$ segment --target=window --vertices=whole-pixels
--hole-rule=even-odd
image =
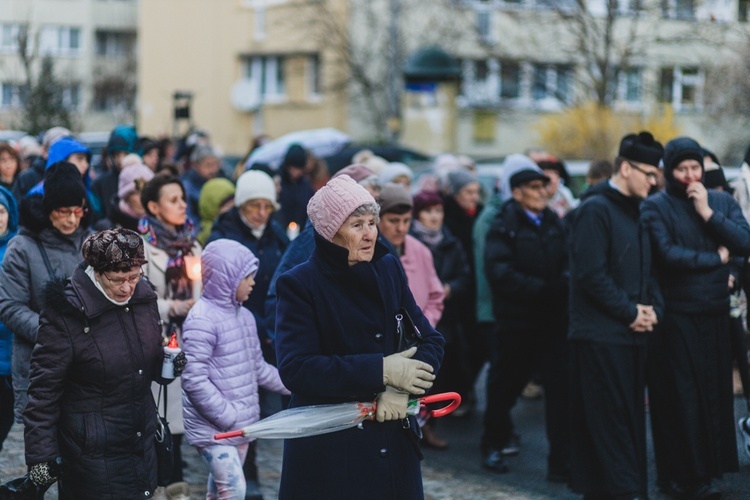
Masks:
[[[703,73],[698,67],[669,67],[662,69],[660,73],[659,92],[658,97],[660,102],[670,103],[677,110],[699,110],[702,105],[702,97]]]
[[[96,111],[103,111],[107,112],[133,109],[134,103],[134,93],[125,88],[121,83],[104,80],[103,82],[94,84],[93,91],[92,108]],[[71,91],[71,101],[80,90]]]
[[[494,36],[492,26],[492,13],[490,10],[483,9],[476,11],[476,25],[477,33],[481,42],[490,45],[494,44]]]
[[[641,102],[641,92],[642,88],[641,81],[641,72],[639,68],[631,68],[620,72],[619,76],[621,92],[619,94],[619,99],[627,102]]]
[[[749,17],[750,5],[750,0],[738,0],[738,20],[741,22],[747,22]]]
[[[77,110],[80,105],[80,84],[72,84],[63,89],[62,97],[63,99],[63,104],[67,109],[72,110]]]
[[[572,83],[573,71],[571,66],[567,65],[548,65],[534,64],[532,70],[532,78],[531,95],[534,100],[539,101],[550,99],[555,99],[562,103],[568,103],[572,97]]]
[[[503,61],[501,64],[501,84],[500,95],[502,99],[515,99],[520,97],[521,93],[521,71],[519,63],[508,61]]]
[[[249,56],[245,62],[245,76],[255,88],[258,94],[263,101],[269,101],[278,100],[285,97],[284,56],[264,56]]]
[[[695,0],[662,0],[662,13],[663,17],[668,18],[688,20],[695,18]]]
[[[22,85],[8,82],[0,83],[0,108],[19,108],[23,106],[25,102],[25,98]]]
[[[20,34],[25,30],[25,26],[19,24],[5,23],[0,25],[0,51],[5,52],[14,52],[18,50],[18,39]]]
[[[40,47],[42,55],[79,55],[81,48],[81,29],[76,27],[56,26],[44,26],[41,30],[39,38]]]
[[[96,55],[107,57],[128,57],[133,54],[135,43],[135,34],[130,32],[97,31],[95,35],[96,47]]]
[[[307,71],[308,95],[313,98],[317,98],[321,95],[320,66],[320,60],[319,55],[315,54],[308,58]]]

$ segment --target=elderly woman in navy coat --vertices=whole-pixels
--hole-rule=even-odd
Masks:
[[[287,440],[285,444],[279,499],[324,498],[328,499],[369,498],[423,498],[418,440],[419,430],[414,417],[405,417],[409,395],[423,395],[431,386],[443,355],[443,338],[429,323],[415,303],[398,260],[377,241],[378,205],[368,192],[346,175],[330,180],[310,201],[307,210],[315,231],[315,249],[310,259],[279,277],[277,284],[277,354],[279,371],[283,382],[292,392],[291,407],[321,404],[377,400],[376,420],[348,430],[311,437]],[[399,352],[396,314],[404,307],[421,333],[422,341],[415,347]]]

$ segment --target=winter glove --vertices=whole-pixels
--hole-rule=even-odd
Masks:
[[[34,464],[29,466],[28,475],[29,479],[36,485],[40,487],[48,486],[56,482],[59,476],[59,467],[57,463],[52,461]]]
[[[184,370],[187,363],[186,355],[185,355],[184,351],[180,351],[175,357],[173,361],[173,368],[175,377],[180,376]]]
[[[391,387],[386,387],[385,392],[379,394],[377,398],[376,415],[376,420],[381,423],[385,421],[394,420],[400,420],[406,418],[406,413],[409,395],[407,392],[400,391]]]
[[[410,394],[421,395],[431,388],[435,377],[432,373],[434,369],[430,365],[421,361],[411,359],[417,351],[417,347],[413,347],[402,352],[384,357],[383,364],[383,373],[384,385],[405,391]]]

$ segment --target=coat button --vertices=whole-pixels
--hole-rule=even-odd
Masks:
[[[384,335],[381,333],[379,332],[374,335],[375,342],[382,343],[384,338]]]
[[[147,498],[148,497],[152,494],[148,491],[145,491],[144,494]]]
[[[139,375],[143,375],[143,370],[141,369],[139,369],[138,372]]]
[[[129,312],[130,311],[129,307],[125,307],[125,312]]]
[[[141,437],[142,433],[139,431],[136,433],[137,437]]]
[[[388,455],[388,449],[386,448],[382,448],[380,451],[380,456],[383,457],[387,457]]]

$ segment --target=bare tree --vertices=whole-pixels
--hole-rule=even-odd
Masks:
[[[43,56],[37,65],[39,59],[38,48],[38,34],[32,38],[29,28],[25,27],[19,31],[17,40],[18,44],[18,54],[24,73],[24,82],[21,86],[21,99],[24,104],[21,122],[21,128],[32,134],[37,134],[54,126],[63,126],[67,128],[73,128],[74,120],[63,99],[63,93],[66,86],[55,73],[53,58],[48,55]]]
[[[323,51],[327,68],[339,68],[337,73],[329,75],[325,91],[348,95],[350,103],[360,114],[364,113],[372,123],[377,140],[395,139],[401,118],[400,95],[404,84],[402,73],[405,61],[413,50],[431,45],[439,45],[451,52],[454,45],[472,31],[472,22],[466,9],[456,7],[456,2],[451,0],[415,0],[407,2],[396,0],[351,0],[346,8],[341,9],[341,3],[334,0],[319,0],[300,3],[300,8],[306,8],[310,20],[305,32]]]

